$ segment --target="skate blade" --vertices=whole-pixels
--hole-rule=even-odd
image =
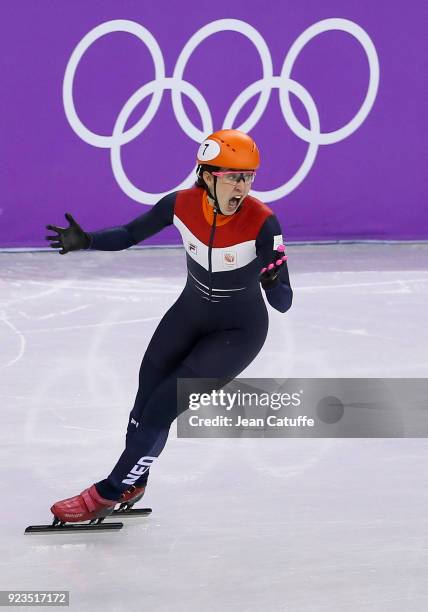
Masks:
[[[122,522],[102,522],[98,523],[86,523],[82,524],[66,523],[62,524],[60,523],[48,525],[36,525],[28,526],[25,530],[24,534],[33,533],[62,533],[84,531],[105,531],[120,530],[123,526]]]
[[[124,507],[120,507],[116,510],[109,516],[115,516],[119,515],[124,517],[131,516],[146,516],[152,513],[152,508],[142,508],[134,509],[131,507],[125,507],[125,504]]]

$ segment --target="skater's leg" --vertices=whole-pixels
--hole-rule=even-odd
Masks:
[[[170,427],[180,409],[177,404],[177,381],[181,378],[221,378],[223,383],[213,382],[213,389],[224,385],[224,379],[231,379],[239,374],[254,358],[264,343],[265,333],[249,335],[246,330],[234,329],[211,333],[200,339],[180,366],[157,386],[146,403],[139,424],[133,436],[128,438],[126,447],[114,469],[99,489],[100,494],[109,499],[118,499],[123,491],[133,484],[140,486],[150,466],[163,449],[167,440]]]
[[[170,373],[154,365],[150,358],[150,353],[146,352],[140,367],[139,376],[139,385],[133,408],[130,413],[129,418],[126,435],[126,444],[133,435],[134,435],[139,425],[143,412],[145,406],[150,396],[162,380]]]
[[[145,406],[143,414],[133,435],[127,437],[126,447],[116,465],[108,478],[96,484],[99,494],[108,499],[119,499],[122,493],[133,485],[140,487],[145,485],[149,469],[154,459],[158,457],[166,444],[171,424],[177,416],[177,379],[182,378],[197,378],[196,374],[185,365],[181,365],[155,388]]]
[[[189,353],[201,335],[201,330],[195,316],[191,324],[183,325],[183,321],[188,320],[188,306],[185,302],[182,294],[162,318],[148,346],[141,364],[139,374],[139,385],[134,404],[129,416],[126,437],[126,445],[135,433],[140,424],[146,403],[159,384],[171,374]],[[101,481],[96,485],[100,494],[106,496],[109,492],[105,481]],[[136,482],[136,486],[145,486],[149,475],[149,470]]]
[[[153,365],[146,352],[140,367],[139,378],[139,386],[134,405],[129,417],[126,435],[126,447],[129,444],[131,439],[135,434],[141,422],[141,417],[145,406],[150,396],[162,380],[166,378],[165,372]],[[111,487],[106,478],[96,483],[96,488],[99,494],[104,498],[111,499]],[[136,487],[145,487],[147,483],[149,475],[149,470],[148,470],[134,483]]]
[[[151,395],[160,382],[175,370],[183,361],[203,334],[203,331],[198,323],[198,316],[189,321],[189,305],[182,293],[177,300],[164,315],[157,327],[150,341],[141,364],[139,375],[139,385],[134,404],[129,417],[127,432],[127,438],[135,433],[146,404]]]

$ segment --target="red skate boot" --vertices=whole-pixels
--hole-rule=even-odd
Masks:
[[[117,503],[121,504],[118,509],[114,510],[113,515],[130,516],[138,516],[150,514],[153,511],[149,508],[132,509],[133,505],[141,499],[144,495],[146,486],[137,487],[133,484],[130,488],[123,493]]]
[[[98,492],[94,484],[81,493],[79,495],[56,502],[51,508],[54,518],[51,525],[30,525],[25,530],[25,534],[36,533],[41,533],[93,531],[120,530],[123,526],[123,522],[103,522],[105,518],[113,513],[115,505],[120,502],[103,498]]]
[[[90,487],[79,494],[79,495],[56,502],[51,508],[51,511],[60,523],[64,523],[68,522],[72,523],[86,521],[94,521],[97,519],[102,519],[112,514],[115,506],[119,502],[112,500],[108,500],[100,496],[96,489],[95,484]]]
[[[95,486],[93,485],[78,495],[57,502],[50,508],[54,516],[52,525],[31,525],[25,529],[25,533],[38,533],[74,531],[94,531],[117,530],[123,527],[123,522],[103,522],[106,517],[117,514],[121,516],[143,516],[152,513],[152,508],[131,509],[133,505],[143,497],[145,490],[145,486],[139,487],[133,486],[122,494],[119,500],[109,500],[100,496]],[[120,508],[114,510],[118,503]]]

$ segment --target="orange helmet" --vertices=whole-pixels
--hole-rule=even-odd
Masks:
[[[214,132],[200,145],[197,156],[197,163],[201,165],[209,165],[239,170],[243,169],[250,170],[256,170],[260,164],[260,160],[259,151],[256,144],[252,138],[246,134],[236,129],[227,129]]]

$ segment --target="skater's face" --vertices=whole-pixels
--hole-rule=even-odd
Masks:
[[[238,208],[251,189],[251,185],[254,179],[255,173],[247,170],[238,171],[225,168],[221,168],[216,175],[216,194],[220,209],[223,214],[229,216],[235,213]],[[212,173],[204,170],[203,177],[209,189],[210,194],[214,194],[214,177]],[[211,206],[213,204],[213,199],[209,198]]]

